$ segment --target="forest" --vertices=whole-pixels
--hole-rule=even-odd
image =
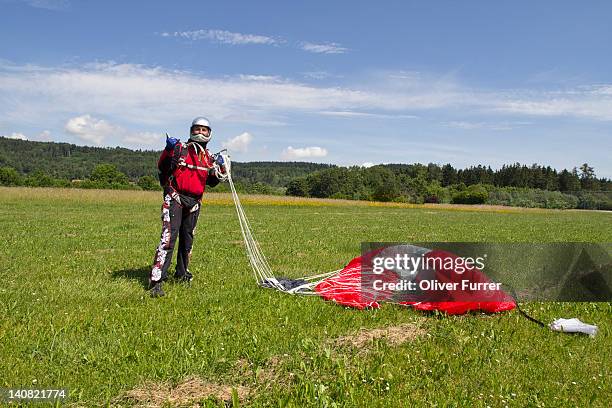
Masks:
[[[232,175],[239,191],[247,193],[274,194],[308,197],[417,203],[485,204],[551,208],[576,208],[612,210],[612,180],[605,178],[597,178],[594,168],[585,163],[568,170],[559,171],[548,166],[536,164],[528,165],[518,163],[508,164],[494,170],[490,166],[480,165],[458,170],[450,164],[386,164],[369,167],[355,166],[349,167],[303,162],[271,162],[232,162]],[[135,150],[120,147],[110,148],[81,146],[65,143],[25,141],[0,137],[0,185],[11,186],[98,188],[159,190],[156,164],[161,151]],[[227,186],[221,185],[215,191],[227,191]]]

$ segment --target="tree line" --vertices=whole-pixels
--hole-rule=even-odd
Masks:
[[[48,184],[52,178],[57,185],[78,184],[92,185],[85,182],[99,165],[114,165],[117,171],[126,175],[128,184],[137,185],[143,176],[148,181],[157,179],[157,164],[161,151],[145,150],[132,150],[120,147],[108,148],[81,146],[65,143],[25,141],[0,137],[0,167],[14,169],[23,185],[33,185]],[[233,179],[243,188],[250,188],[259,193],[284,193],[284,188],[293,178],[331,167],[332,165],[300,162],[252,162],[248,163],[232,162]]]
[[[495,204],[530,207],[612,209],[612,181],[605,178],[597,178],[594,169],[586,163],[569,171],[564,169],[560,172],[548,166],[535,165],[528,166],[517,163],[503,166],[498,171],[481,165],[463,169],[456,169],[449,164],[441,166],[431,163],[427,165],[417,164],[398,164],[380,165],[367,168],[357,166],[348,168],[337,167],[316,172],[294,179],[288,184],[286,194],[294,196],[419,203]]]
[[[299,162],[262,162],[236,163],[232,164],[232,174],[239,192],[266,194],[285,194],[295,196],[379,201],[480,204],[485,203],[518,206],[554,208],[583,208],[612,209],[612,180],[597,177],[594,168],[585,163],[570,170],[558,171],[550,167],[536,164],[529,166],[517,163],[506,165],[497,170],[480,165],[458,170],[449,164],[391,164],[374,166],[367,168],[356,166],[346,168],[333,165]],[[0,185],[18,185],[38,187],[68,187],[159,190],[156,164],[161,152],[112,148],[88,147],[65,143],[22,141],[0,137]],[[227,191],[227,186],[221,184],[216,191]]]

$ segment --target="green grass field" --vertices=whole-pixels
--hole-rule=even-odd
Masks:
[[[257,287],[246,257],[235,211],[227,195],[209,194],[199,221],[190,269],[196,277],[191,287],[170,283],[166,285],[166,298],[151,299],[145,289],[150,264],[159,238],[161,193],[0,188],[2,236],[0,247],[0,388],[69,388],[68,403],[77,406],[157,406],[166,399],[166,405],[222,406],[227,394],[240,406],[399,406],[517,406],[610,406],[612,400],[611,303],[530,303],[524,308],[542,321],[573,317],[600,326],[596,338],[555,333],[528,322],[515,311],[494,315],[441,316],[425,315],[399,306],[385,305],[379,310],[361,311],[346,309],[316,297],[295,297]],[[301,276],[336,270],[359,254],[361,241],[612,242],[612,214],[597,212],[527,210],[473,211],[452,208],[368,205],[359,203],[255,197],[242,201],[258,241],[277,275]],[[337,340],[343,336],[366,335],[368,329],[402,326],[413,335],[396,345],[388,338],[377,338],[354,347]]]

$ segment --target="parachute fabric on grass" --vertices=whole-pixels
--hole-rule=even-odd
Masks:
[[[457,259],[457,255],[446,251],[434,250],[408,245],[403,245],[371,251],[362,257],[354,258],[337,274],[320,282],[314,289],[324,298],[345,306],[361,309],[368,308],[379,308],[381,300],[412,307],[418,310],[429,311],[437,310],[451,314],[462,314],[472,311],[481,311],[491,313],[501,312],[514,309],[517,305],[510,295],[501,290],[453,290],[443,291],[423,290],[412,300],[402,301],[394,301],[388,291],[373,290],[369,289],[372,277],[374,277],[361,267],[370,260],[386,251],[393,253],[407,253],[412,256],[421,255],[426,259],[430,258]],[[461,286],[461,281],[467,281],[471,284],[488,284],[493,282],[477,268],[467,268],[461,273],[443,266],[433,269],[420,268],[411,278],[417,286],[419,281],[427,279]],[[399,274],[392,270],[386,270],[375,278],[387,283],[397,283]]]
[[[432,296],[437,301],[427,301],[415,303],[406,302],[401,304],[411,305],[415,309],[426,311],[438,310],[443,311],[449,314],[462,314],[472,311],[481,311],[490,313],[494,313],[511,310],[515,308],[516,304],[513,298],[501,289],[493,289],[483,290],[476,290],[448,291],[446,300],[438,300],[439,295]],[[487,284],[492,282],[484,273],[477,268],[469,268],[460,275],[450,268],[446,268],[442,267],[435,270],[435,279],[442,281],[460,284],[459,280],[466,280],[473,284]],[[457,256],[449,252],[437,250],[432,250],[426,254],[426,257],[436,258],[443,257],[452,258]],[[488,300],[483,301],[484,297]]]
[[[342,269],[318,275],[296,279],[276,278],[252,233],[249,222],[243,209],[229,171],[227,179],[230,187],[247,253],[256,281],[261,286],[278,290],[290,294],[317,295],[342,305],[359,309],[380,307],[380,301],[390,301],[392,296],[388,291],[368,290],[367,285],[363,285],[364,275],[366,280],[372,278],[362,272],[362,257],[354,258]],[[454,315],[479,310],[492,313],[513,309],[516,305],[511,297],[500,290],[488,294],[491,300],[486,302],[478,301],[477,297],[468,292],[450,295],[443,299],[437,297],[435,301],[416,301],[394,302],[421,310],[440,310]],[[402,248],[413,255],[439,256],[440,252],[414,246],[407,245]],[[459,278],[450,270],[442,268],[435,271],[435,276],[439,281],[452,282]],[[472,282],[491,282],[488,278],[477,268],[463,274]],[[391,271],[387,271],[376,277],[393,283],[399,278]],[[431,273],[431,270],[416,274],[416,279],[425,278],[424,273]],[[374,251],[366,255],[371,257],[378,252]],[[449,256],[456,256],[450,253],[444,253]],[[229,156],[224,157],[229,163]]]

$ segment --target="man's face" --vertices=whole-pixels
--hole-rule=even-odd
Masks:
[[[191,133],[194,134],[200,134],[205,136],[209,136],[210,134],[210,130],[208,127],[200,125],[194,125],[191,130]]]

